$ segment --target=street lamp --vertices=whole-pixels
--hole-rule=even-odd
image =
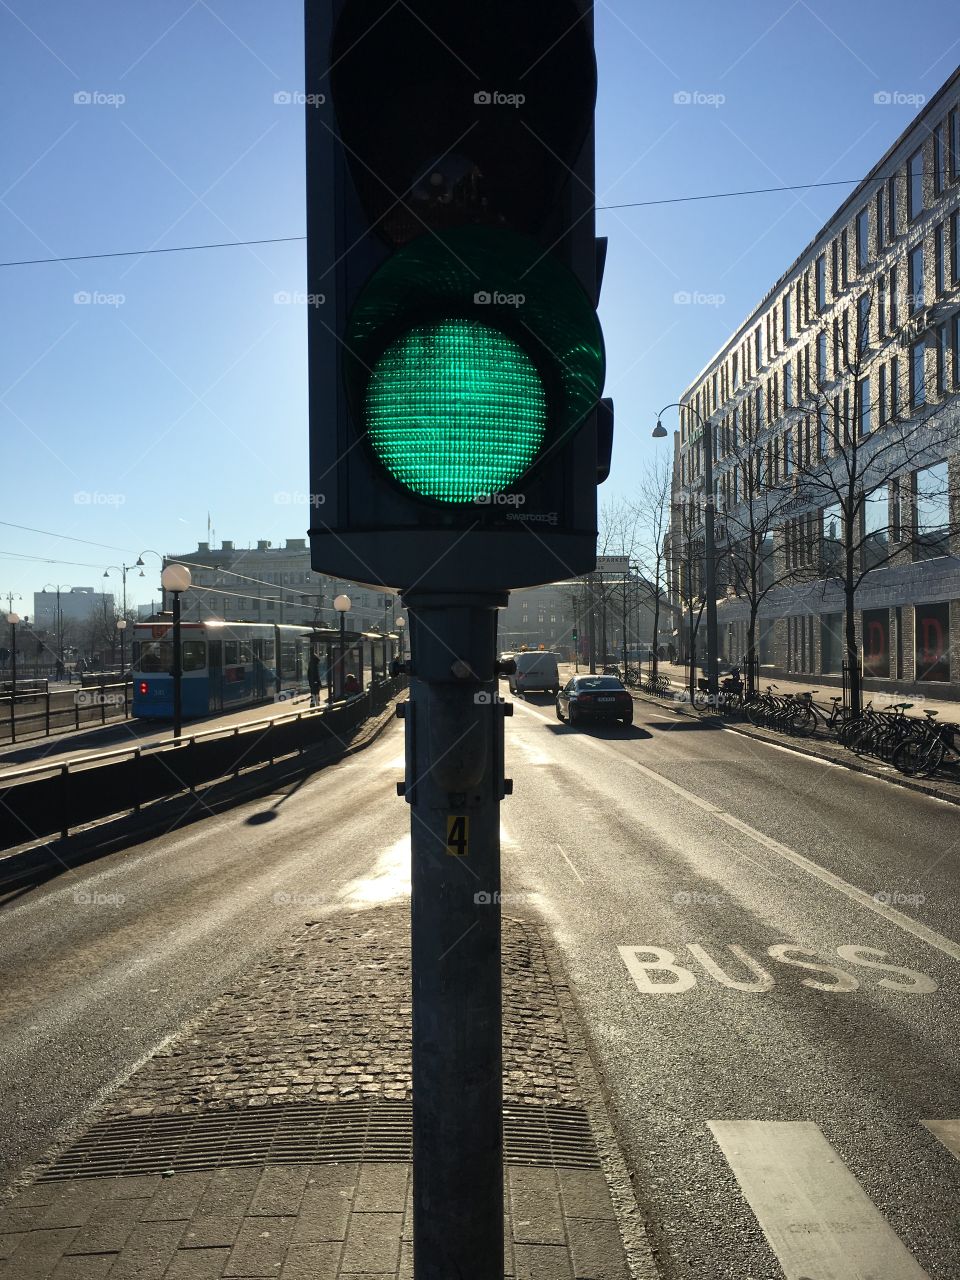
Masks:
[[[681,406],[678,401],[665,406],[658,415],[657,423],[651,435],[656,438],[664,438],[667,433],[660,420],[664,411],[670,408],[685,408],[697,417],[702,429],[702,447],[704,462],[705,510],[704,523],[704,589],[706,597],[707,659],[707,671],[708,691],[715,697],[718,692],[718,636],[715,570],[715,549],[714,526],[715,505],[713,475],[713,433],[709,415],[705,419],[692,404]],[[691,652],[691,665],[695,655]],[[693,683],[693,675],[691,670],[691,686]]]
[[[190,588],[192,581],[190,570],[184,565],[174,563],[166,566],[162,571],[161,582],[163,589],[173,594],[173,645],[174,649],[172,672],[174,691],[174,720],[173,733],[174,739],[179,739],[181,735],[182,707],[182,664],[181,641],[181,593]]]
[[[336,689],[331,691],[336,696],[342,697],[344,688],[345,636],[345,616],[351,607],[351,601],[349,595],[341,594],[334,598],[334,609],[340,614],[340,654],[337,668]]]
[[[10,633],[11,669],[11,719],[15,714],[14,708],[16,692],[16,626],[20,619],[19,615],[15,612],[9,612],[6,616],[11,629]]]
[[[395,619],[395,625],[399,634],[400,661],[405,662],[405,634],[406,620],[402,615],[398,615]]]
[[[71,584],[57,584],[47,583],[40,594],[47,594],[48,588],[53,587],[56,595],[56,606],[55,623],[58,640],[58,650],[57,679],[62,679],[65,672],[64,659],[63,632],[63,620],[61,604],[61,593],[65,590],[72,590]]]
[[[125,662],[125,647],[124,645],[125,631],[128,625],[126,618],[122,617],[116,621],[116,628],[120,634],[121,656],[121,680],[125,680],[125,673],[126,669]]]

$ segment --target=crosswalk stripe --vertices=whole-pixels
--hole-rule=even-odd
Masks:
[[[876,1280],[923,1280],[927,1275],[898,1238],[814,1122],[712,1121],[709,1125],[788,1280]]]
[[[960,1120],[925,1120],[921,1122],[956,1158],[960,1160]]]

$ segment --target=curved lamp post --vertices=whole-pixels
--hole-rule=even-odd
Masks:
[[[718,634],[715,571],[715,549],[714,526],[715,504],[713,478],[713,433],[709,415],[705,419],[693,405],[682,405],[677,401],[665,406],[657,416],[657,423],[651,434],[655,438],[663,438],[668,435],[660,419],[666,410],[672,408],[683,408],[694,414],[701,424],[704,466],[705,507],[704,530],[704,590],[706,597],[707,680],[709,692],[716,697],[718,690]],[[695,655],[691,652],[691,687],[694,688],[693,663]]]
[[[333,691],[333,696],[343,698],[344,686],[345,636],[345,615],[351,608],[351,598],[345,594],[340,594],[334,598],[334,609],[340,614],[340,651],[337,669],[336,687]]]
[[[172,672],[174,692],[174,719],[173,734],[175,740],[181,737],[182,712],[182,661],[181,638],[181,593],[190,588],[192,581],[190,570],[184,565],[173,563],[164,568],[161,577],[161,583],[164,590],[170,592],[173,597],[173,659]]]

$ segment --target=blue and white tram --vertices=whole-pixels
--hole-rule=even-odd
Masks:
[[[311,641],[317,645],[317,633],[297,626],[208,620],[181,623],[182,713],[185,718],[222,714],[275,698],[308,692],[307,677]],[[145,718],[173,718],[173,625],[167,621],[140,623],[132,631],[133,716]],[[322,668],[326,644],[319,644]]]

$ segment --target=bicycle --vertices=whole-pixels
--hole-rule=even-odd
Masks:
[[[810,737],[822,726],[829,734],[839,734],[841,727],[851,716],[850,710],[844,706],[841,694],[830,697],[831,706],[829,710],[814,701],[814,696],[820,690],[813,690],[796,695],[796,700],[799,705],[799,711],[794,723],[794,731],[801,736]]]
[[[858,755],[873,755],[884,761],[890,760],[898,746],[915,735],[920,727],[919,722],[905,714],[915,704],[909,703],[892,704],[888,712],[874,711],[868,707],[862,717],[860,730],[851,735],[846,745]]]
[[[936,710],[925,710],[926,719],[912,736],[899,743],[892,754],[891,763],[901,772],[908,776],[930,777],[940,768],[948,754],[960,761],[960,755],[955,744],[955,734],[958,726],[951,723],[936,723],[935,719],[938,714]]]

